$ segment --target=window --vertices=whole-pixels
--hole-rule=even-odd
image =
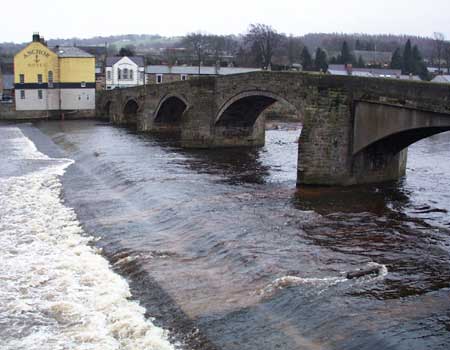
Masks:
[[[125,68],[123,70],[123,78],[124,80],[128,80],[128,70],[129,69]]]
[[[84,88],[86,87],[86,82],[82,81],[81,83],[81,87]]]
[[[43,80],[42,74],[38,74],[37,76],[37,80],[39,84],[42,84]]]
[[[42,90],[38,90],[38,99],[42,100],[43,98],[43,94]]]
[[[133,70],[130,70],[129,72],[129,76],[130,80],[133,80]]]
[[[187,75],[186,74],[182,74],[181,76],[181,80],[183,81],[187,80]]]
[[[20,84],[24,84],[25,80],[24,74],[20,74],[19,77]]]
[[[111,71],[107,71],[107,80],[111,80]]]
[[[118,80],[121,80],[122,78],[122,73],[121,69],[118,69]]]
[[[21,99],[25,99],[25,90],[20,90],[20,97]]]
[[[163,79],[163,75],[161,74],[157,74],[156,77],[156,83],[158,84],[162,83]]]

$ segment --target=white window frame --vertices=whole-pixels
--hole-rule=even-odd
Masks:
[[[25,82],[25,74],[19,74],[19,83],[24,84]]]
[[[163,74],[156,74],[156,83],[159,84],[163,83]]]
[[[26,98],[25,91],[26,90],[20,90],[20,99],[24,100]]]
[[[107,80],[109,80],[110,81],[112,77],[112,73],[111,70],[108,70],[107,73]]]
[[[38,99],[41,100],[43,99],[43,90],[39,89],[40,90],[37,90]]]
[[[186,74],[181,74],[181,81],[186,81],[188,77],[188,75]]]
[[[81,87],[84,88],[86,87],[86,82],[82,81],[81,83]]]

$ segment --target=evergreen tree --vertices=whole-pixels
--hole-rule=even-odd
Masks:
[[[411,42],[409,38],[405,46],[403,54],[403,64],[402,66],[403,70],[403,74],[409,74],[414,73],[414,59],[413,55]]]
[[[313,70],[313,61],[310,53],[309,52],[308,48],[305,46],[302,51],[301,56],[301,63],[303,67],[303,70],[308,71]]]
[[[428,80],[429,78],[428,70],[424,61],[421,53],[417,45],[414,45],[412,52],[413,62],[413,74],[418,75],[424,80]]]
[[[315,66],[315,70],[325,72],[328,70],[327,56],[326,52],[319,47],[316,51],[314,66]]]
[[[357,68],[365,68],[365,63],[361,55],[360,54],[358,61],[356,65]]]
[[[402,58],[401,52],[399,48],[397,48],[394,52],[392,56],[390,65],[391,69],[398,69],[403,70],[403,56]]]
[[[341,53],[341,63],[345,64],[354,63],[355,60],[352,54],[346,41],[344,41],[342,46]]]

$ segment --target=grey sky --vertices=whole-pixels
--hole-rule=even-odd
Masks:
[[[100,35],[106,36],[114,34],[159,34],[168,36],[179,35],[198,30],[210,33],[223,34],[244,32],[250,23],[263,23],[271,25],[280,32],[291,34],[303,34],[311,32],[382,33],[405,34],[430,36],[436,31],[442,32],[450,39],[450,27],[449,22],[450,0],[378,0],[374,1],[358,0],[224,0],[132,0],[26,0],[20,1],[6,0],[1,3],[1,21],[0,42],[8,41],[21,42],[29,41],[33,31],[38,31],[47,38],[90,37]]]

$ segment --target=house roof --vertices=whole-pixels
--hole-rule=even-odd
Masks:
[[[110,56],[106,58],[106,65],[107,67],[111,67],[115,64],[122,59],[126,57],[127,58],[134,62],[134,63],[140,67],[143,67],[144,65],[144,58],[141,56]]]
[[[56,53],[59,57],[66,58],[90,58],[94,57],[94,56],[79,48],[74,46],[57,46],[53,48],[52,47],[52,51]]]
[[[401,70],[391,69],[366,68],[352,68],[352,75],[356,75],[360,73],[368,73],[372,75],[373,76],[384,77],[388,77],[392,76],[393,77],[400,76],[401,74]],[[331,64],[333,65],[329,65],[329,71],[332,75],[331,71],[336,72],[342,72],[345,74],[339,74],[342,75],[347,75],[347,69],[345,65],[343,64]]]
[[[178,66],[156,65],[150,65],[146,67],[146,73],[151,74],[180,74],[195,75],[199,75],[199,66]],[[202,66],[200,69],[200,75],[225,75],[246,73],[261,70],[254,68],[246,68],[224,67],[220,67],[217,72],[215,67],[206,67]]]
[[[436,76],[432,81],[432,82],[439,83],[450,83],[450,75],[438,75],[440,76]]]
[[[107,48],[104,46],[76,46],[79,48],[86,52],[87,52],[93,55],[98,56],[106,55],[107,53]]]

